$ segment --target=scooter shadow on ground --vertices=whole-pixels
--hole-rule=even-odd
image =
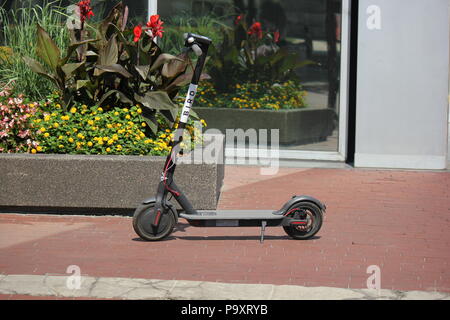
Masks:
[[[231,240],[229,241],[244,240],[258,241],[262,238],[257,235],[253,235],[243,236],[245,235],[237,236],[205,236],[183,236],[171,235],[159,241],[181,240],[197,241],[208,240]],[[275,240],[296,240],[286,235],[279,236],[275,236],[265,235],[264,237],[264,241]],[[322,237],[318,236],[314,236],[310,238],[302,241],[318,240]],[[145,240],[140,238],[133,238],[132,241],[143,242],[149,242]]]
[[[261,237],[260,235],[238,236],[178,236],[174,234],[175,237],[182,240],[206,240],[204,239],[211,240],[251,240],[260,239]],[[286,240],[284,239],[295,240],[287,235],[277,236],[265,235],[263,240]],[[178,223],[174,229],[174,233],[179,232],[185,232],[187,228],[193,227],[186,223]],[[317,240],[322,237],[316,235],[306,240]]]
[[[181,240],[246,240],[259,241],[261,238],[261,236],[255,235],[251,235],[247,236],[174,236],[174,238],[177,238]],[[275,236],[265,235],[264,238],[264,243],[265,241],[274,240],[296,240],[286,235],[279,236]],[[320,239],[320,236],[314,236],[309,239],[302,241],[316,240]]]

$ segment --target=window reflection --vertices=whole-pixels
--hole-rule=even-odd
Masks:
[[[231,0],[227,1],[175,0],[158,2],[158,12],[166,22],[166,33],[160,44],[165,50],[177,54],[182,48],[181,33],[194,32],[211,37],[215,44],[206,70],[214,79],[202,82],[195,109],[207,122],[209,128],[276,129],[280,129],[280,144],[283,149],[318,151],[338,151],[338,127],[340,74],[341,20],[342,0]],[[255,22],[260,23],[262,36]],[[271,57],[278,56],[278,60]]]

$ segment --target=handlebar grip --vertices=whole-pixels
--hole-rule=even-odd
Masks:
[[[199,45],[195,44],[193,44],[192,47],[191,47],[194,52],[197,56],[201,56],[203,53],[203,52]]]

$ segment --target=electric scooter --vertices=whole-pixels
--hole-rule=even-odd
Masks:
[[[188,120],[197,90],[197,87],[211,41],[206,37],[190,33],[185,35],[185,48],[194,52],[198,57],[192,78],[171,147],[170,153],[166,159],[160,181],[157,188],[156,197],[146,199],[136,209],[133,216],[133,229],[143,240],[152,241],[162,240],[171,234],[179,217],[186,219],[191,226],[200,227],[261,227],[260,241],[263,242],[265,228],[281,226],[288,235],[295,239],[308,239],[312,237],[320,230],[323,220],[323,215],[326,210],[326,205],[314,198],[306,195],[294,196],[289,200],[278,210],[219,210],[215,211],[194,209],[189,201],[173,180],[177,156],[180,152],[184,129]],[[170,193],[183,209],[179,213],[175,207],[167,198]]]

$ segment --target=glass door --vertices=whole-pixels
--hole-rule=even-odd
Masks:
[[[214,43],[206,69],[210,79],[201,81],[194,109],[200,117],[206,121],[208,129],[215,128],[227,135],[226,156],[259,157],[259,150],[279,148],[279,153],[271,155],[286,159],[310,159],[344,161],[346,150],[347,81],[349,33],[349,0],[174,0],[157,2],[157,11],[165,22],[165,34],[160,44],[165,50],[175,54],[180,51],[182,44],[180,37],[185,32],[198,33],[212,38]],[[150,0],[149,5],[155,6],[155,1]]]

